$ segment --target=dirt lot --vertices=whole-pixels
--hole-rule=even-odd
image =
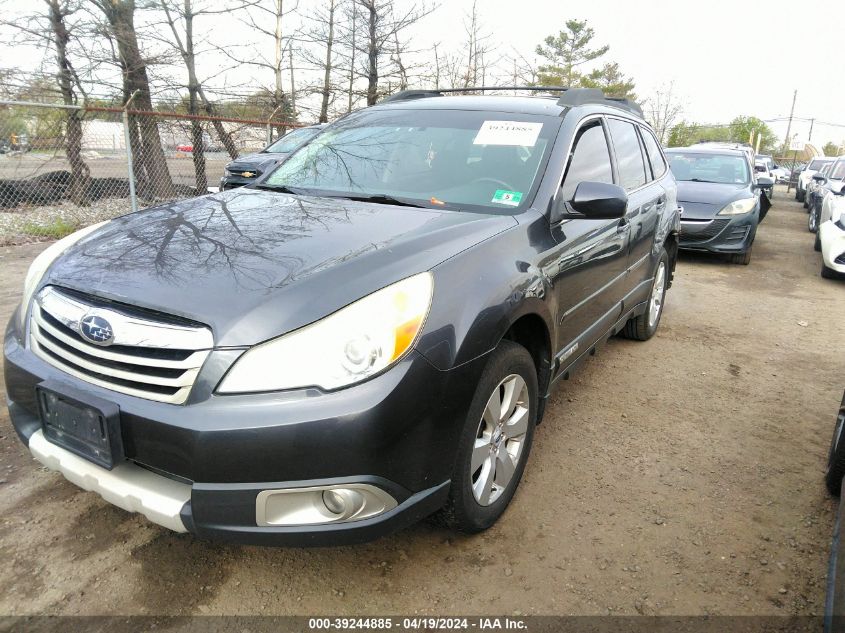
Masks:
[[[345,614],[403,613],[456,614],[821,614],[823,607],[827,555],[835,507],[821,484],[827,446],[843,385],[845,337],[845,282],[822,280],[803,210],[780,188],[773,210],[760,229],[751,266],[741,268],[710,257],[682,257],[658,336],[646,344],[615,339],[571,381],[560,384],[536,440],[523,484],[511,507],[498,525],[481,536],[465,537],[425,524],[367,545],[334,549],[267,549],[210,544],[172,533],[113,507],[38,466],[16,438],[4,410],[0,415],[0,560],[0,614]],[[5,321],[16,302],[27,264],[44,245],[0,249],[0,316]]]

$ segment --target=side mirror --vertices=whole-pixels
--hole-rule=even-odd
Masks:
[[[844,186],[838,191],[833,191],[834,195],[845,196],[845,186]]]
[[[812,176],[813,180],[820,184],[823,184],[827,180],[825,176],[821,174],[817,173]]]
[[[771,178],[765,177],[757,177],[757,183],[759,187],[764,188],[768,187],[773,186],[774,182]]]
[[[615,219],[624,217],[627,209],[628,197],[623,188],[613,184],[585,181],[577,186],[573,197],[569,204],[572,210],[588,219]]]

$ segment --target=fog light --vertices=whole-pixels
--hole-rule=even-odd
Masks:
[[[328,510],[334,514],[343,515],[346,509],[346,503],[342,495],[334,490],[325,490],[322,496],[323,502]]]
[[[322,500],[328,511],[335,515],[340,519],[344,519],[352,517],[361,509],[364,504],[364,498],[361,493],[356,490],[344,488],[326,489],[322,495]]]
[[[308,525],[363,520],[391,510],[397,506],[397,501],[389,493],[373,485],[356,482],[342,485],[334,485],[268,490],[260,491],[256,497],[256,525],[263,526]]]

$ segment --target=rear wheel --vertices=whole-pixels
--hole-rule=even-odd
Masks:
[[[835,496],[839,496],[841,492],[842,481],[845,476],[845,437],[842,437],[845,424],[845,394],[843,397],[835,424],[833,436],[831,443],[825,479],[826,486],[829,492]]]
[[[621,333],[626,338],[643,341],[650,339],[658,328],[664,305],[669,272],[668,255],[664,249],[661,253],[653,280],[651,291],[646,309],[644,313],[627,321]]]
[[[799,202],[804,202],[806,193],[802,190],[801,190],[796,187],[795,199]]]
[[[461,532],[475,533],[491,527],[508,506],[520,481],[530,451],[538,409],[538,387],[536,371],[532,357],[524,347],[508,340],[502,340],[493,352],[478,384],[459,442],[456,460],[453,468],[449,498],[445,506],[433,519]]]

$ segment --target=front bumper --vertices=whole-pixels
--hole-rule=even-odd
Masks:
[[[15,430],[36,458],[82,487],[99,493],[108,501],[171,529],[191,532],[204,538],[270,545],[316,545],[349,543],[369,540],[411,524],[445,504],[457,439],[486,357],[479,358],[451,371],[439,371],[420,355],[413,352],[392,369],[364,383],[332,393],[305,390],[296,392],[229,396],[208,395],[203,400],[183,405],[159,403],[111,391],[76,379],[47,364],[23,346],[12,320],[4,344],[4,367],[10,414]],[[64,382],[70,388],[115,403],[120,409],[120,429],[125,459],[111,472],[77,457],[42,438],[34,387],[45,380]],[[316,525],[258,526],[256,515],[257,496],[262,491],[354,482],[377,486],[396,500],[396,507],[369,519]],[[211,370],[216,362],[212,352],[203,371]]]
[[[822,257],[825,265],[829,268],[841,273],[845,273],[845,232],[841,229],[832,221],[823,222],[819,227],[819,235],[821,246]]]
[[[721,217],[717,215],[711,220],[698,221],[682,219],[679,245],[680,249],[730,254],[746,252],[751,246],[756,234],[757,222],[757,210],[740,216],[732,216]]]

